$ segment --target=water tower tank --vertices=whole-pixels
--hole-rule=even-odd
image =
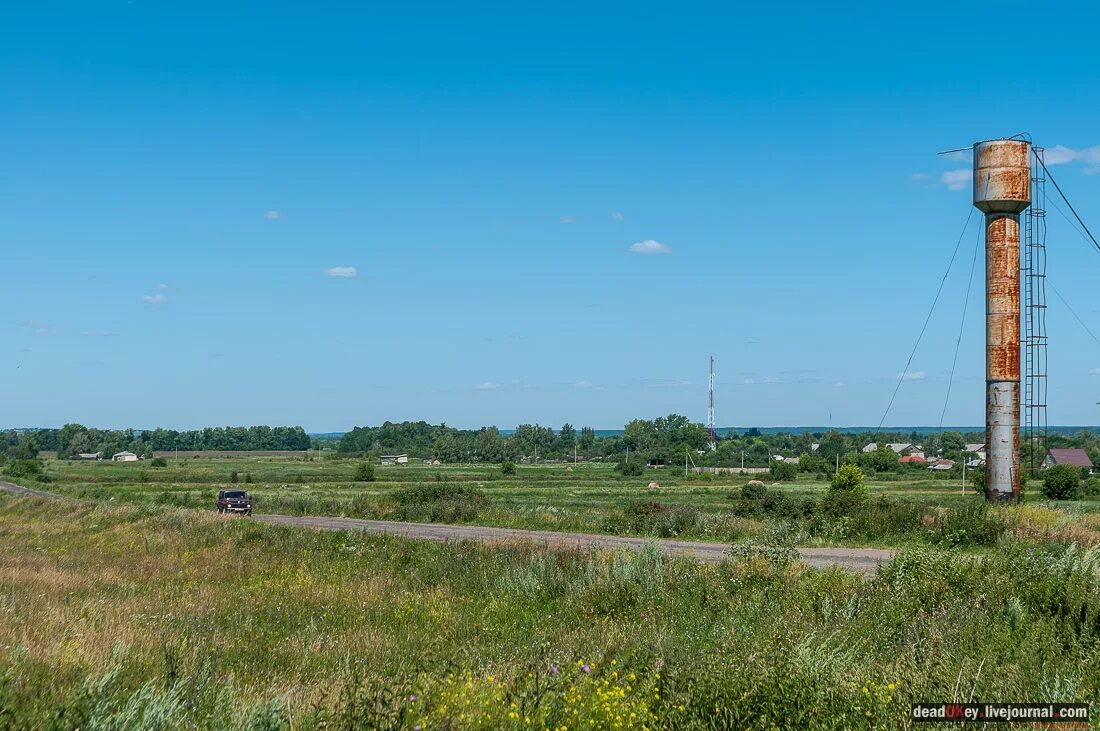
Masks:
[[[1031,201],[1030,143],[1020,140],[993,140],[979,143],[974,146],[974,175],[973,186],[974,206],[984,213],[1019,213],[1027,208]]]

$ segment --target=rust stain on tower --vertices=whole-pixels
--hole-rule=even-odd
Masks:
[[[1030,143],[1019,140],[995,140],[975,144],[974,149],[974,205],[985,214],[987,335],[986,352],[986,497],[990,500],[1019,499],[1020,493],[1020,299],[1020,213],[1030,205],[1031,191]]]

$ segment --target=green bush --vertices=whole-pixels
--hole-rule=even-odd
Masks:
[[[8,462],[4,468],[4,474],[9,477],[15,479],[33,479],[39,481],[49,481],[43,470],[41,462],[37,459],[16,459]]]
[[[502,463],[501,470],[501,474],[507,476],[511,476],[515,475],[517,471],[516,465],[512,460],[507,460]]]
[[[758,500],[764,497],[767,492],[765,485],[760,480],[752,480],[741,486],[740,494],[743,498],[751,500]]]
[[[770,473],[773,479],[784,481],[792,481],[796,479],[798,472],[798,467],[794,464],[783,461],[773,460],[770,469]]]
[[[361,462],[357,465],[353,480],[360,482],[373,482],[375,479],[375,475],[374,464],[367,462]]]
[[[624,476],[638,477],[644,474],[645,468],[640,460],[633,461],[627,461],[619,462],[616,466],[617,471]]]
[[[985,489],[985,483],[986,471],[984,465],[972,471],[969,480],[970,483],[978,493],[984,495]]]
[[[645,500],[636,502],[624,509],[620,515],[610,519],[606,527],[616,533],[630,532],[665,537],[675,537],[691,532],[697,528],[702,517],[700,511],[694,507],[681,505],[667,505],[655,500]]]
[[[1084,495],[1089,496],[1093,496],[1100,495],[1100,477],[1093,476],[1088,478],[1084,483],[1082,490]]]
[[[487,501],[483,493],[476,488],[452,483],[431,483],[418,485],[396,491],[393,496],[396,501],[396,517],[401,520],[449,523],[462,522],[474,520],[485,506]]]
[[[239,478],[238,472],[234,470],[230,473],[229,478],[230,483],[237,483]]]
[[[846,515],[851,513],[863,503],[867,496],[865,481],[865,476],[861,468],[853,464],[844,464],[833,477],[822,504],[823,509],[828,513],[834,515]]]
[[[1044,471],[1042,492],[1046,497],[1056,500],[1071,500],[1078,499],[1081,495],[1081,469],[1072,465],[1056,465]]]
[[[154,457],[150,462],[150,466],[154,468],[164,468],[168,466],[167,461],[164,457]]]

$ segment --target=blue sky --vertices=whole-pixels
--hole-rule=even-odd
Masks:
[[[704,421],[707,355],[718,360],[718,421],[721,425],[878,424],[969,210],[969,188],[949,185],[970,163],[935,154],[980,139],[1026,131],[1058,154],[1054,173],[1087,222],[1100,227],[1100,94],[1095,37],[1100,7],[1087,4],[964,3],[809,5],[518,3],[466,4],[166,3],[113,1],[6,6],[0,26],[0,244],[2,248],[0,425],[196,426],[288,422],[318,431],[420,417],[461,426],[531,422],[619,427],[627,420],[676,411]],[[978,223],[974,217],[933,322],[886,423],[937,424],[943,407]],[[1050,293],[1051,424],[1100,424],[1100,347]],[[1051,211],[1049,278],[1094,332],[1100,333],[1099,257]],[[983,295],[979,257],[946,424],[979,424],[983,414]]]

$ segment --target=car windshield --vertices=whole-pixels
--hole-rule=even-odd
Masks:
[[[223,494],[225,498],[230,499],[244,498],[248,495],[243,491],[227,491]]]

